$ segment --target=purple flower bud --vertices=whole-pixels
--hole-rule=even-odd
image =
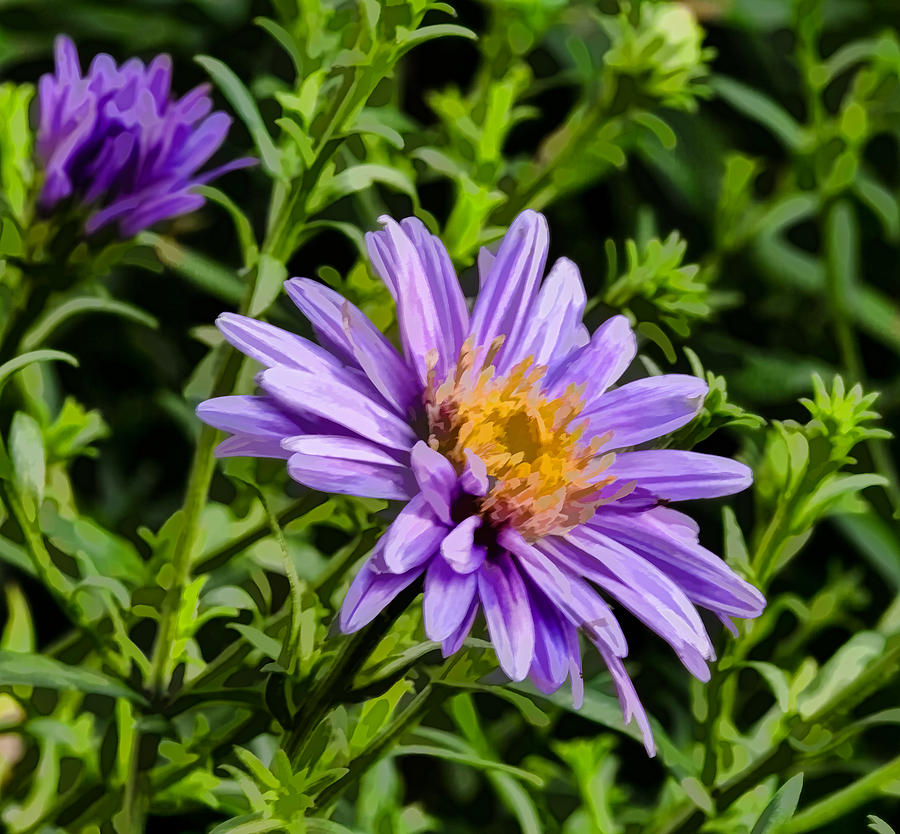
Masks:
[[[197,173],[223,143],[232,119],[223,112],[213,112],[208,85],[201,85],[177,100],[171,93],[171,57],[159,54],[147,67],[139,59],[130,59],[119,67],[109,55],[99,54],[94,58],[87,74],[83,76],[74,42],[60,35],[55,42],[56,71],[40,78],[37,150],[46,175],[39,200],[41,210],[50,211],[61,201],[70,197],[93,209],[84,226],[89,235],[114,222],[121,236],[128,238],[158,221],[190,212],[203,205],[204,198],[192,190],[226,172],[254,164],[251,158],[238,159],[203,173]]]

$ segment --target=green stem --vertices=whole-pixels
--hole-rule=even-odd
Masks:
[[[339,700],[339,695],[352,691],[352,679],[400,615],[419,591],[419,583],[414,583],[411,587],[400,593],[378,617],[366,628],[345,638],[324,675],[315,682],[284,741],[283,747],[289,758],[293,761],[302,750],[305,743],[318,724]]]
[[[859,806],[879,796],[884,786],[900,777],[900,755],[879,768],[864,776],[845,788],[836,792],[794,816],[783,829],[784,834],[798,834],[817,829],[830,823]]]
[[[356,782],[370,766],[382,758],[387,751],[407,732],[420,722],[428,711],[440,700],[447,697],[447,690],[429,683],[417,694],[409,704],[362,753],[354,758],[347,773],[323,790],[316,800],[315,808],[320,810],[329,808],[346,789]]]
[[[121,826],[122,834],[144,834],[147,807],[144,798],[144,793],[141,788],[144,777],[141,768],[140,756],[141,736],[136,732],[133,738],[129,758],[129,765],[121,807]]]
[[[195,450],[189,476],[185,503],[183,524],[176,540],[172,563],[173,575],[161,609],[158,633],[154,645],[149,683],[152,692],[160,696],[168,676],[171,648],[175,638],[176,626],[183,593],[190,570],[191,556],[199,530],[199,522],[205,503],[214,468],[213,452],[219,431],[204,424]],[[234,359],[237,354],[230,354],[218,378],[213,396],[220,396],[224,389],[230,390],[234,372]]]

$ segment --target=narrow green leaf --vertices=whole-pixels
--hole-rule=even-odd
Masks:
[[[33,564],[26,551],[20,546],[12,542],[6,538],[0,535],[0,560],[31,576],[36,576],[36,572]]]
[[[216,261],[182,246],[176,242],[146,230],[137,236],[137,243],[152,247],[161,262],[189,280],[196,286],[226,302],[236,305],[240,303],[244,296],[244,286],[236,275]]]
[[[43,499],[46,475],[46,457],[43,437],[39,423],[27,413],[19,411],[13,417],[9,438],[9,454],[12,465],[13,479],[27,516],[31,521],[35,518]]]
[[[776,699],[779,709],[784,713],[788,713],[790,706],[790,683],[785,672],[774,664],[762,661],[746,661],[738,665],[742,667],[751,668],[758,672],[768,685]]]
[[[210,834],[261,834],[278,830],[284,830],[284,823],[278,819],[259,819],[259,813],[239,816],[218,825],[210,831]]]
[[[254,291],[248,310],[248,316],[258,316],[265,312],[281,291],[283,283],[287,277],[286,266],[280,261],[267,254],[262,254],[259,259],[257,280],[255,284]]]
[[[0,368],[0,391],[14,373],[35,362],[46,361],[63,361],[77,367],[79,362],[75,357],[68,353],[56,350],[44,349],[27,352],[4,363]]]
[[[869,828],[878,834],[895,834],[894,829],[879,817],[870,814],[868,817],[869,824]]]
[[[250,220],[243,211],[229,196],[219,189],[208,185],[194,187],[193,190],[226,210],[232,219],[238,236],[245,267],[249,268],[255,265],[258,257],[258,246]]]
[[[477,41],[477,35],[471,30],[457,24],[444,23],[426,26],[411,32],[400,40],[401,54],[402,54],[419,45],[434,39],[444,37],[461,37]]]
[[[95,312],[106,313],[129,319],[151,328],[158,328],[157,319],[134,305],[114,299],[97,296],[82,296],[68,300],[44,314],[24,336],[21,343],[24,350],[31,350],[43,344],[56,329],[68,319],[87,312]]]
[[[531,683],[514,683],[508,687],[532,696],[539,701],[544,700],[597,724],[625,735],[637,741],[641,742],[641,732],[635,722],[625,724],[620,705],[616,697],[589,689],[585,689],[582,707],[576,709],[573,704],[571,694],[561,690],[548,695],[541,693]],[[654,717],[649,718],[660,759],[678,777],[690,776],[699,777],[697,767],[670,738],[660,723]]]
[[[501,763],[488,760],[475,756],[429,745],[402,745],[394,748],[391,754],[400,756],[409,755],[419,755],[439,758],[483,770],[494,770],[511,775],[538,788],[543,788],[545,783],[542,778],[525,770]]]
[[[146,704],[146,700],[138,693],[101,673],[84,668],[67,665],[44,655],[6,651],[0,651],[0,680],[3,686],[21,685],[42,687],[57,690],[72,690],[88,693],[124,698],[134,702]]]
[[[271,659],[277,661],[281,653],[282,647],[278,640],[266,634],[258,628],[244,624],[232,623],[229,627],[234,629],[240,633],[254,648],[259,650],[265,655]]]
[[[260,154],[263,166],[272,177],[279,178],[283,176],[280,152],[274,143],[266,128],[256,103],[252,96],[238,76],[223,62],[210,56],[201,55],[194,58],[213,79],[248,129]]]
[[[803,773],[798,773],[789,779],[777,792],[756,823],[750,834],[776,834],[783,825],[790,820],[794,813],[798,804],[803,783]]]
[[[297,77],[303,77],[303,59],[293,35],[275,21],[266,17],[261,16],[254,18],[253,22],[272,36],[283,49],[291,59]]]
[[[12,652],[33,652],[35,645],[35,637],[33,623],[28,603],[22,591],[18,585],[10,583],[4,589],[6,600],[7,617],[0,641],[0,649]]]
[[[730,77],[716,74],[710,80],[710,85],[716,94],[743,115],[767,128],[789,149],[795,151],[801,148],[803,141],[803,128],[793,117],[776,102],[764,94]]]

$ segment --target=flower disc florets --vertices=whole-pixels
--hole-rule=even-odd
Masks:
[[[604,500],[603,491],[615,478],[604,474],[615,458],[614,454],[597,455],[609,435],[583,440],[585,424],[576,419],[584,407],[582,386],[571,384],[559,395],[548,394],[544,387],[547,368],[534,364],[533,356],[525,358],[506,375],[499,375],[491,363],[501,340],[482,362],[468,341],[451,376],[435,387],[432,373],[426,393],[426,408],[429,424],[429,445],[449,459],[461,473],[467,461],[466,451],[476,455],[484,464],[491,484],[488,493],[478,501],[479,510],[497,529],[509,524],[529,541],[551,534],[561,534],[590,519]]]

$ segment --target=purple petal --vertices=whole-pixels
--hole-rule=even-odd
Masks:
[[[284,288],[293,302],[310,322],[319,343],[346,364],[353,365],[355,361],[353,345],[343,323],[343,306],[346,300],[343,296],[331,289],[313,280],[304,278],[292,278],[284,282]]]
[[[294,278],[285,282],[285,288],[292,300],[309,320],[320,343],[346,364],[361,368],[388,403],[401,415],[406,415],[420,399],[422,391],[414,373],[386,338],[359,309],[333,290],[309,279]]]
[[[205,200],[201,195],[183,192],[162,195],[155,199],[140,199],[140,209],[127,214],[120,223],[120,234],[126,238],[131,237],[160,221],[183,215],[196,210],[204,205]],[[87,228],[91,224],[86,224],[85,229],[88,234],[92,234],[92,229]]]
[[[567,359],[551,389],[554,395],[558,395],[571,383],[586,386],[583,398],[589,412],[601,395],[615,382],[619,379],[634,359],[637,349],[636,339],[628,321],[624,316],[616,315],[604,322],[595,332],[589,343]]]
[[[506,528],[498,535],[498,542],[515,555],[521,568],[529,578],[573,625],[584,630],[595,641],[603,642],[615,653],[622,656],[627,655],[627,644],[621,628],[612,611],[591,586],[572,570],[554,561],[552,549],[548,552],[526,542],[523,537],[511,528]]]
[[[510,352],[504,355],[504,364],[501,370],[507,369],[528,356],[532,356],[536,365],[547,366],[566,357],[575,347],[574,340],[583,315],[586,301],[585,291],[577,266],[567,258],[560,258],[554,265],[541,286],[538,296],[526,323],[519,348],[515,353]]]
[[[54,51],[56,75],[61,83],[70,83],[81,78],[81,67],[76,47],[72,39],[64,35],[58,35],[54,43]]]
[[[401,221],[401,226],[414,245],[419,254],[435,300],[436,310],[441,322],[441,329],[446,334],[448,355],[453,361],[458,354],[468,331],[469,317],[464,296],[460,287],[456,273],[446,249],[438,237],[429,233],[426,227],[418,218],[410,217]]]
[[[479,293],[483,290],[486,285],[487,277],[490,273],[491,268],[496,257],[495,252],[491,251],[488,247],[483,247],[479,249],[477,257],[477,268],[479,283]]]
[[[545,596],[532,588],[531,596],[535,635],[535,650],[529,676],[541,692],[550,693],[556,691],[568,677],[570,664],[569,648],[563,623]]]
[[[217,327],[229,343],[242,352],[267,367],[281,365],[318,372],[321,368],[339,368],[340,364],[332,355],[318,345],[300,336],[256,319],[232,313],[222,313],[216,320]]]
[[[687,527],[671,524],[671,510],[663,514],[652,511],[624,518],[612,512],[602,512],[589,522],[590,527],[618,541],[654,565],[676,583],[692,601],[713,611],[720,616],[757,617],[765,607],[765,599],[758,590],[735,574],[724,561],[685,535]]]
[[[395,349],[362,312],[346,301],[342,310],[344,328],[350,342],[356,362],[389,404],[401,415],[412,414],[416,405],[421,404],[422,392],[411,370]]]
[[[555,559],[594,582],[617,599],[638,618],[670,644],[688,670],[701,680],[709,680],[709,672],[706,662],[714,657],[713,649],[697,611],[681,589],[661,571],[649,562],[625,548],[613,539],[583,524],[562,538],[550,537],[542,542],[542,549],[553,554]]]
[[[342,605],[340,616],[340,629],[345,633],[354,632],[371,622],[398,594],[412,583],[425,569],[421,566],[402,574],[378,573],[373,570],[369,559],[362,567],[352,582]]]
[[[396,301],[398,325],[406,359],[415,370],[423,387],[427,381],[430,362],[434,362],[441,379],[456,361],[458,350],[454,351],[452,334],[444,331],[442,314],[438,310],[438,300],[428,274],[414,245],[401,226],[385,214],[378,219],[384,226],[384,231],[366,234],[371,260],[387,286],[394,288]]]
[[[477,454],[466,448],[464,452],[466,462],[459,482],[462,489],[470,495],[482,497],[486,495],[490,488],[490,484],[485,463]]]
[[[485,561],[478,573],[478,589],[490,637],[502,670],[513,681],[523,680],[527,675],[534,653],[534,627],[527,589],[512,560],[505,552]]]
[[[451,514],[452,506],[456,496],[458,479],[455,469],[448,459],[431,448],[424,441],[420,441],[412,448],[411,459],[411,467],[422,493],[436,515],[446,524],[452,524]]]
[[[478,570],[485,561],[486,553],[486,547],[474,544],[474,533],[481,523],[481,517],[473,514],[461,522],[451,531],[441,543],[440,550],[443,559],[451,569],[461,574],[468,574]]]
[[[259,435],[235,434],[217,445],[214,452],[216,458],[237,457],[257,457],[279,459],[286,459],[290,455],[282,449],[280,439]]]
[[[210,399],[200,403],[197,407],[196,412],[199,418],[213,427],[227,432],[265,435],[280,442],[282,438],[292,436],[303,432],[302,424],[290,418],[266,397],[241,395],[235,395]]]
[[[655,745],[649,720],[630,678],[620,658],[614,656],[603,647],[598,645],[599,650],[609,670],[616,688],[626,724],[635,719],[641,733],[646,752],[650,757],[654,757],[656,753]]]
[[[474,623],[479,607],[477,596],[472,601],[469,608],[458,629],[445,640],[442,642],[442,655],[446,658],[458,651],[468,636]]]
[[[408,425],[383,405],[366,395],[347,370],[322,366],[313,372],[284,366],[277,366],[264,371],[257,379],[264,390],[287,409],[303,414],[313,414],[332,421],[365,438],[390,448],[407,451],[416,443],[415,434]]]
[[[284,439],[281,447],[292,454],[288,462],[288,473],[296,481],[319,491],[387,499],[409,499],[416,493],[415,483],[408,466],[399,462],[381,447],[362,439],[338,436],[304,435]]]
[[[549,239],[546,220],[542,215],[527,209],[515,219],[502,241],[474,305],[470,329],[476,347],[488,347],[499,335],[506,338],[496,360],[499,367],[505,354],[517,356],[526,328],[529,314],[535,298],[546,261]]]
[[[378,555],[373,565],[375,569],[393,573],[402,573],[425,563],[438,552],[441,542],[448,533],[447,529],[434,514],[423,496],[419,493],[401,511],[379,540]]]
[[[432,641],[444,641],[451,637],[463,624],[468,614],[475,596],[477,585],[477,578],[474,573],[460,574],[453,570],[441,559],[433,559],[426,571],[423,609],[426,635]]]
[[[589,418],[586,436],[599,435],[612,430],[613,436],[607,447],[613,449],[633,446],[669,433],[689,422],[701,408],[708,389],[704,381],[690,375],[670,374],[637,380],[603,394],[590,409],[578,418],[579,423],[583,417]]]
[[[728,458],[687,451],[669,450],[648,450],[620,453],[605,474],[610,475],[621,481],[635,481],[637,485],[650,491],[663,500],[673,501],[724,496],[746,489],[752,482],[752,471],[743,464]]]

